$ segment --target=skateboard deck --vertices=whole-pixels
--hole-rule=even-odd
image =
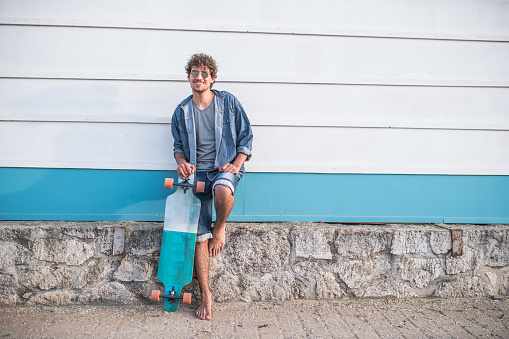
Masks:
[[[176,311],[180,302],[191,303],[191,293],[184,293],[183,297],[180,294],[183,287],[191,282],[193,270],[196,236],[201,204],[200,200],[193,194],[193,186],[198,191],[203,191],[204,183],[200,182],[194,185],[194,173],[191,176],[186,179],[179,178],[179,182],[174,184],[172,179],[166,179],[165,184],[165,188],[172,188],[177,185],[177,190],[172,194],[167,197],[165,211],[163,236],[158,271],[158,279],[164,284],[165,290],[165,295],[161,295],[161,291],[152,291],[151,299],[158,302],[160,298],[164,298],[164,306],[167,311]]]

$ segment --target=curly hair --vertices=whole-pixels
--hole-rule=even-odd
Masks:
[[[198,53],[191,56],[185,68],[187,75],[189,76],[192,69],[192,67],[201,67],[203,66],[208,67],[209,71],[210,71],[210,75],[212,78],[216,78],[218,69],[215,60],[210,56],[202,53]]]

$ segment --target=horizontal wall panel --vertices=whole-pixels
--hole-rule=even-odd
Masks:
[[[38,121],[127,122],[170,123],[174,109],[182,100],[192,93],[188,82],[107,81],[38,79],[0,79],[0,120],[27,120]]]
[[[502,145],[509,145],[509,131],[434,130],[385,128],[287,127],[254,126],[253,158],[247,165],[248,170],[260,172],[368,173],[441,174],[509,174],[509,154]],[[172,170],[176,167],[172,152],[172,142],[169,125],[161,124],[64,123],[1,122],[0,127],[0,145],[11,145],[0,149],[0,166],[17,167],[41,167]]]
[[[150,80],[150,74],[181,74],[186,57],[198,51],[195,47],[216,57],[221,70],[221,79],[240,81],[244,78],[265,81],[337,83],[343,81],[362,83],[375,81],[380,84],[419,83],[443,85],[456,82],[473,85],[478,81],[483,85],[488,81],[495,84],[509,81],[509,44],[494,42],[449,41],[400,39],[382,39],[347,37],[305,36],[284,36],[280,35],[137,30],[77,28],[67,27],[0,26],[0,38],[4,41],[1,52],[11,50],[10,54],[24,56],[18,60],[0,58],[0,69],[8,76],[12,72],[29,76],[41,72],[45,74],[63,72],[75,77],[85,77],[89,74],[101,75],[107,79],[111,75],[142,75]],[[226,52],[232,50],[243,50],[243,57],[239,58],[237,53]]]
[[[58,123],[0,122],[0,166],[82,168],[141,169],[158,170],[172,168],[176,168],[172,150],[172,141],[169,125],[125,124],[97,123]]]
[[[316,85],[225,83],[219,82],[214,87],[220,90],[224,89],[233,93],[239,98],[253,125],[286,126],[389,127],[410,128],[473,129],[484,129],[509,130],[509,88],[423,87],[388,86]],[[190,94],[189,84],[185,82],[63,80],[47,79],[0,79],[0,120],[45,121],[112,122],[170,123],[171,116],[178,103]]]
[[[509,195],[509,176],[372,175],[338,174],[247,173],[240,182],[236,194],[236,203],[228,221],[279,221],[346,222],[481,223],[509,223]],[[163,189],[164,177],[176,177],[176,173],[171,171],[139,171],[20,168],[0,168],[0,220],[108,220],[163,221],[165,197],[173,191]]]
[[[249,84],[243,85],[219,83],[217,87],[231,88],[242,97],[242,104],[249,111],[250,117],[268,125],[329,126],[386,127],[426,128],[509,129],[509,88],[414,87],[410,86],[363,86],[341,85],[301,85],[279,84]]]
[[[466,38],[490,38],[495,39],[508,35],[509,25],[506,19],[509,15],[509,6],[506,1],[459,0],[429,1],[390,0],[381,2],[376,0],[348,1],[318,0],[306,5],[296,5],[294,1],[284,0],[240,2],[234,0],[204,1],[195,1],[191,7],[187,1],[160,1],[156,0],[144,1],[135,0],[127,1],[118,0],[105,2],[100,0],[88,1],[84,3],[59,0],[43,1],[12,0],[0,2],[0,14],[4,19],[13,18],[28,18],[27,22],[57,24],[160,28],[179,28],[184,29],[258,31],[281,33],[352,34],[423,37]],[[207,16],[188,15],[195,8]]]
[[[505,152],[503,145],[509,145],[509,132],[499,131],[495,132],[477,131],[420,130],[385,128],[337,128],[329,127],[317,128],[295,127],[286,128],[260,127],[255,130],[258,134],[256,139],[253,159],[248,169],[252,171],[338,173],[395,173],[420,174],[509,174],[509,152]]]

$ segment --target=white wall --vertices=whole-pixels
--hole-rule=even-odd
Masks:
[[[323,1],[254,1],[250,2],[228,1],[203,2],[171,1],[3,1],[0,6],[0,166],[25,167],[136,169],[174,169],[169,131],[170,117],[176,105],[191,92],[183,70],[189,56],[197,51],[213,55],[220,66],[216,88],[230,91],[240,99],[252,122],[255,135],[253,155],[247,171],[288,172],[472,174],[509,174],[509,1]]]

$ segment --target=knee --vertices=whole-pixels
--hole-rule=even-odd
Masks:
[[[230,188],[226,186],[220,185],[216,185],[214,190],[215,202],[216,204],[220,202],[220,204],[234,201],[234,197],[232,192]]]
[[[214,193],[217,198],[226,199],[233,196],[231,189],[229,187],[222,185],[216,185],[214,189]]]

